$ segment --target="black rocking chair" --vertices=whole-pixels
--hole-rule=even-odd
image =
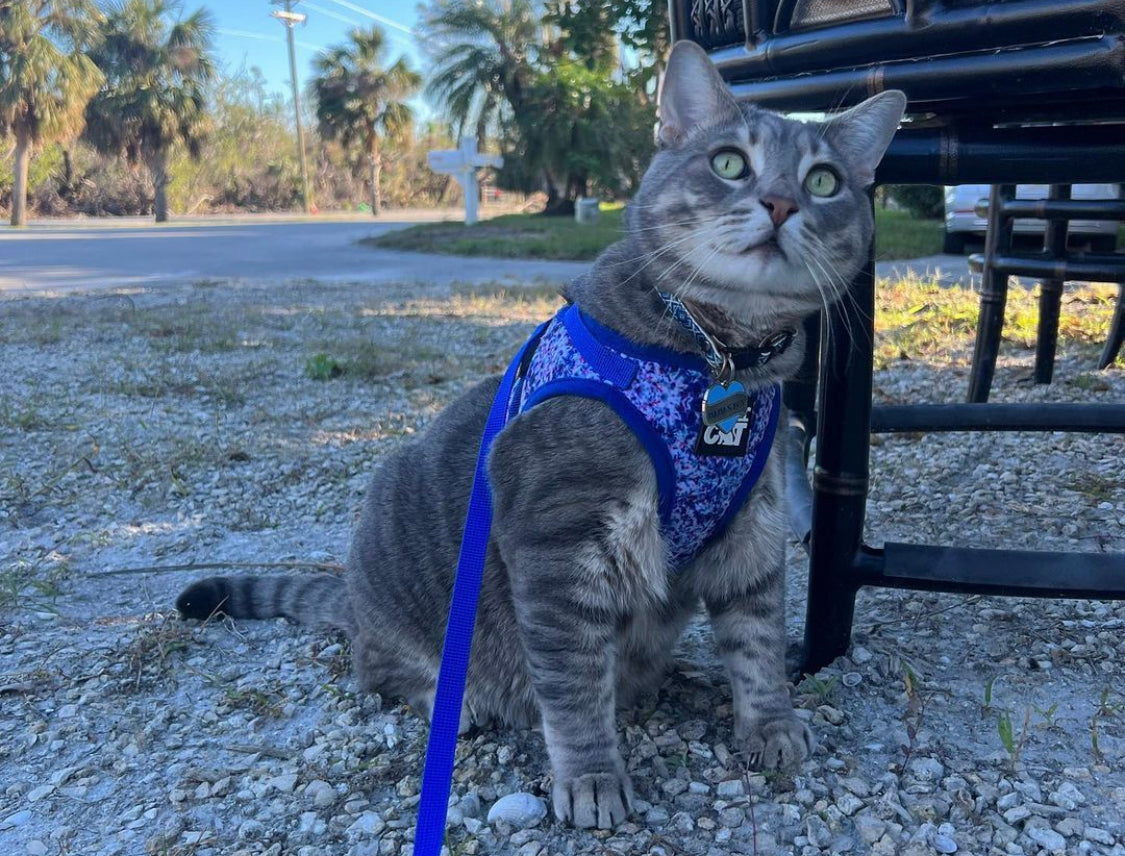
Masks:
[[[783,111],[822,111],[845,107],[884,89],[903,89],[910,100],[910,119],[896,136],[877,175],[877,183],[984,184],[1111,182],[1125,181],[1125,4],[1117,0],[1006,0],[671,0],[672,35],[701,43],[738,97]],[[785,390],[794,445],[803,452],[815,430],[816,456],[811,497],[800,456],[791,469],[791,517],[798,532],[807,536],[810,564],[802,671],[812,673],[848,650],[857,589],[867,586],[1006,595],[1125,599],[1125,555],[995,550],[888,542],[878,550],[863,543],[871,432],[955,430],[1125,432],[1125,404],[1036,406],[991,404],[872,406],[874,252],[850,288],[854,299],[824,319],[809,319],[810,346],[804,370]],[[994,270],[1015,269],[999,242],[990,262]],[[1125,268],[1125,255],[1098,261],[1118,277]],[[1003,322],[1001,297],[986,323]],[[1073,263],[1055,279],[1087,273]],[[1043,209],[1046,217],[1059,220],[1066,211],[1058,207]],[[830,330],[818,359],[821,324]],[[993,205],[996,218],[1013,213]]]

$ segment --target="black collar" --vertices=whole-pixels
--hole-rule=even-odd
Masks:
[[[787,329],[772,334],[756,346],[750,346],[726,351],[735,369],[740,370],[756,368],[766,365],[769,361],[783,353],[792,343],[796,336],[796,330]]]
[[[757,345],[733,349],[729,348],[706,331],[695,318],[687,307],[677,296],[658,290],[659,295],[671,314],[694,338],[711,370],[712,374],[723,383],[728,382],[730,370],[743,370],[761,367],[786,350],[796,337],[796,330],[790,329],[775,332]]]

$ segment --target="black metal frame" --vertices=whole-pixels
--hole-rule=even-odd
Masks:
[[[791,18],[796,0],[711,0],[708,5],[733,7],[722,33],[698,32],[691,21],[692,0],[671,0],[673,36],[695,40],[711,51],[714,63],[738,97],[779,109],[798,110],[850,105],[881,89],[900,88],[909,92],[913,112],[930,111],[943,115],[1017,112],[1024,117],[1072,112],[1077,99],[1085,102],[1090,113],[1108,99],[1121,100],[1121,74],[1125,64],[1125,45],[1118,36],[1125,31],[1125,2],[1112,0],[1010,0],[1001,3],[946,0],[889,0],[890,13],[813,27],[794,27]]]
[[[1125,4],[1122,0],[1020,0],[983,4],[937,0],[894,0],[894,14],[794,33],[779,22],[774,0],[744,0],[734,40],[701,39],[688,28],[687,11],[694,0],[672,0],[673,34],[702,42],[737,96],[783,110],[822,110],[845,106],[886,88],[904,88],[910,100],[913,121],[895,137],[877,174],[877,183],[957,184],[1118,182],[1125,179]],[[985,550],[888,542],[879,550],[865,545],[863,534],[869,479],[869,440],[872,430],[1068,430],[1125,432],[1125,405],[1091,410],[1067,404],[1036,409],[975,404],[872,407],[874,288],[873,248],[851,287],[851,298],[820,322],[807,322],[811,352],[797,378],[786,386],[785,399],[793,419],[789,434],[797,456],[789,483],[791,520],[808,544],[810,562],[802,671],[813,672],[848,650],[858,588],[866,586],[1047,597],[1125,598],[1125,555]],[[815,424],[816,455],[811,496],[800,465]],[[1080,128],[1054,126],[1059,122],[1082,123]],[[950,41],[940,50],[934,33]],[[822,322],[829,335],[818,336]]]
[[[1052,184],[1046,200],[1016,200],[1016,184],[1002,184],[993,186],[989,200],[975,209],[977,214],[988,218],[985,253],[970,257],[971,269],[982,274],[981,305],[968,396],[970,402],[988,401],[1000,345],[1009,278],[1014,274],[1040,278],[1039,317],[1034,376],[1036,383],[1052,382],[1062,292],[1065,280],[1120,282],[1117,309],[1097,368],[1105,368],[1115,360],[1125,336],[1125,315],[1120,308],[1125,299],[1125,257],[1115,254],[1084,253],[1076,256],[1067,253],[1068,220],[1086,218],[1125,222],[1125,200],[1072,200],[1070,184]],[[1013,225],[1016,218],[1033,218],[1047,220],[1042,252],[1032,255],[1012,253]]]
[[[851,285],[852,300],[831,314],[820,369],[811,527],[809,577],[802,671],[813,672],[848,650],[857,590],[869,586],[1022,596],[1125,599],[1125,555],[987,550],[887,542],[881,550],[868,547],[862,540],[869,478],[869,436],[871,432],[981,430],[1054,431],[1058,430],[1125,433],[1125,405],[1066,405],[1040,406],[967,404],[872,407],[874,284],[873,256]],[[900,131],[885,158],[876,180],[936,184],[971,183],[996,171],[1006,180],[1029,182],[1041,179],[1046,168],[1056,181],[1095,182],[1125,175],[1125,126],[1101,126],[1094,136],[1068,139],[1052,132],[1065,129],[973,128],[966,148],[956,144],[963,134],[954,127],[943,130],[938,144],[930,131]],[[787,400],[809,402],[810,378],[798,378]],[[1087,148],[1095,137],[1104,133],[1096,152]],[[1020,153],[1014,164],[1008,153]]]

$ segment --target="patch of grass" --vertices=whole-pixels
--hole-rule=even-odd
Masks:
[[[1069,485],[1070,489],[1087,497],[1095,505],[1102,502],[1111,501],[1116,497],[1117,492],[1125,488],[1125,479],[1107,477],[1092,473],[1077,473]]]
[[[188,648],[193,637],[191,628],[177,619],[157,615],[145,616],[144,623],[139,626],[137,634],[125,652],[128,684],[134,689],[161,679],[171,668],[173,657]]]
[[[934,255],[941,252],[943,232],[942,220],[917,219],[902,211],[877,208],[875,212],[876,236],[875,254],[877,259],[882,260],[910,259]]]
[[[966,361],[975,336],[979,307],[979,294],[967,288],[948,287],[918,279],[906,279],[897,281],[881,281],[876,291],[876,347],[877,367],[883,368],[892,360],[940,357],[946,360],[951,353],[964,348]],[[1098,351],[1108,330],[1113,309],[1112,286],[1084,285],[1069,290],[1063,302],[1059,328],[1060,347],[1069,340]],[[1034,348],[1037,337],[1038,317],[1038,289],[1011,288],[1008,293],[1003,334],[1004,341],[1025,348]]]
[[[566,260],[591,260],[607,246],[624,236],[623,209],[601,210],[599,221],[594,224],[578,224],[572,218],[522,214],[501,216],[469,226],[459,223],[429,223],[362,240],[361,244],[381,248],[454,255]],[[901,211],[876,209],[876,256],[880,259],[902,259],[933,255],[942,251],[942,221],[916,219]]]
[[[36,404],[27,403],[21,404],[3,396],[0,400],[0,426],[9,427],[18,431],[33,431],[45,428],[49,425],[48,418]]]
[[[577,224],[572,217],[547,217],[531,214],[505,215],[471,225],[450,222],[425,224],[359,241],[364,245],[380,248],[455,255],[564,260],[591,260],[606,247],[624,236],[623,209],[601,210],[598,222],[591,224]]]
[[[53,553],[38,562],[19,558],[0,569],[0,611],[18,608],[57,614],[57,599],[62,593],[60,583],[68,571],[68,562],[57,554]]]
[[[324,381],[341,376],[345,373],[344,367],[339,361],[325,353],[321,352],[308,358],[305,365],[304,375],[312,380]]]
[[[997,731],[1001,744],[1007,753],[1014,771],[1030,732],[1030,726],[1031,708],[1026,708],[1024,712],[1023,723],[1017,734],[1010,713],[1006,711],[1000,711],[997,716]]]
[[[231,687],[223,687],[224,701],[226,707],[247,710],[256,717],[275,718],[281,716],[283,699],[276,691],[271,690],[267,692],[256,688],[242,690]]]
[[[839,681],[834,675],[823,679],[807,673],[797,686],[795,690],[799,704],[803,707],[812,709],[831,701],[838,687]]]
[[[369,382],[393,377],[399,378],[405,389],[435,383],[460,376],[473,367],[460,360],[455,360],[446,351],[417,341],[409,335],[399,342],[377,342],[367,338],[333,342],[328,350],[319,351],[305,361],[305,377],[318,381],[347,378]]]

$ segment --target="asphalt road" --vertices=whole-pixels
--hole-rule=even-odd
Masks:
[[[398,219],[393,212],[385,219],[307,221],[252,217],[217,220],[213,218],[186,219],[159,226],[143,220],[40,222],[21,230],[0,227],[0,294],[64,293],[73,291],[213,279],[251,279],[259,281],[281,281],[297,279],[387,281],[566,281],[587,268],[587,263],[455,257],[380,250],[358,244],[358,240],[427,219],[436,219],[432,211]],[[946,281],[959,281],[968,273],[964,258],[937,256],[908,262],[879,263],[877,271],[881,276],[913,272],[930,276],[939,270]]]
[[[365,220],[284,221],[249,218],[219,221],[203,219],[182,221],[158,226],[140,221],[34,223],[23,230],[0,228],[0,294],[44,293],[213,279],[251,279],[260,281],[360,279],[366,281],[485,281],[567,280],[585,268],[585,264],[453,257],[386,251],[360,245],[356,241],[430,218],[416,217],[409,220]]]

